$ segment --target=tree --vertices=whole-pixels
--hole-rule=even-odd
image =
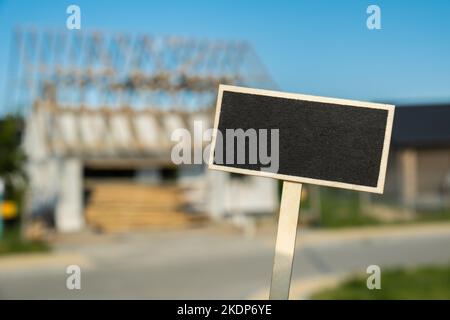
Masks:
[[[18,205],[20,210],[25,189],[26,181],[25,165],[26,157],[21,146],[21,138],[23,126],[23,119],[17,116],[10,115],[0,120],[0,177],[5,181],[5,197],[10,200],[14,201]]]

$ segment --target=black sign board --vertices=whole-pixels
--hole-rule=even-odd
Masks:
[[[289,181],[336,187],[378,193],[383,193],[385,176],[394,114],[394,106],[390,105],[287,93],[231,86],[220,85],[218,95],[214,131],[209,168],[231,172],[269,177]],[[245,150],[238,151],[243,141]]]

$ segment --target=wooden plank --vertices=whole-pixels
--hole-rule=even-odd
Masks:
[[[296,239],[302,184],[287,181],[283,183],[283,188],[280,209],[276,242],[274,262],[270,292],[270,300],[288,299],[289,293]]]

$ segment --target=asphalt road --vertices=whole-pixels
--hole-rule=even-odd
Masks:
[[[22,260],[14,258],[0,258],[0,299],[7,299],[165,299],[245,299],[268,287],[270,283],[275,236],[275,226],[251,238],[222,228],[210,228],[195,230],[109,236],[63,241],[56,245],[52,254]],[[328,275],[355,272],[364,273],[368,265],[376,264],[383,268],[397,266],[412,266],[426,264],[450,264],[450,225],[445,228],[434,228],[403,231],[366,233],[362,230],[355,233],[336,232],[330,233],[305,230],[298,234],[293,276],[294,281]],[[77,263],[81,268],[81,290],[67,290],[66,285],[66,266]]]

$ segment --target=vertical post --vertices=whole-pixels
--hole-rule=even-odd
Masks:
[[[402,156],[402,171],[403,204],[410,212],[414,212],[416,203],[418,190],[417,191],[418,183],[418,162],[417,153],[414,149],[410,149],[403,151]]]
[[[284,181],[283,186],[280,209],[277,234],[274,261],[270,293],[270,300],[283,300],[289,298],[289,294],[296,237],[302,187],[302,184],[292,182]]]
[[[57,230],[61,232],[69,232],[80,231],[84,225],[82,197],[82,167],[81,160],[76,158],[64,158],[61,166],[59,192],[58,202],[56,208],[56,214],[55,219]]]

